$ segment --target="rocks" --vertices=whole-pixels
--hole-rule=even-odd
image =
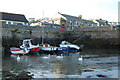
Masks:
[[[34,76],[29,73],[31,72],[26,72],[24,71],[17,74],[15,74],[7,70],[8,71],[3,71],[3,75],[2,78],[3,76],[2,80],[29,80],[33,78],[32,76]]]
[[[84,72],[91,72],[95,70],[93,70],[84,70]]]
[[[95,76],[102,77],[108,77],[106,75],[98,74]]]

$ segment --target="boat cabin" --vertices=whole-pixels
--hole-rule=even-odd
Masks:
[[[22,45],[20,47],[22,48],[26,46],[26,47],[30,47],[32,44],[32,39],[25,39],[24,41],[23,39]]]
[[[66,41],[62,41],[61,44],[72,44]]]

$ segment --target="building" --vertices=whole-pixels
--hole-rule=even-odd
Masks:
[[[120,25],[120,22],[109,22],[107,23],[111,26],[115,26]]]
[[[46,27],[60,27],[60,28],[65,26],[66,20],[61,17],[56,18],[47,20],[41,20],[30,23],[30,26],[39,26],[39,27],[44,25]]]
[[[1,19],[0,17],[0,23],[5,24],[18,25],[28,25],[28,22],[26,18],[23,14],[16,14],[12,13],[0,12],[0,13],[2,17]]]
[[[57,25],[60,25],[64,27],[66,22],[66,20],[64,18],[60,17],[56,18],[47,20],[40,21],[42,22],[46,22]]]
[[[79,15],[78,17],[65,14],[62,14],[58,12],[59,14],[63,16],[63,17],[66,21],[65,25],[63,25],[67,28],[73,29],[74,27],[87,26],[96,26],[97,24],[92,21],[88,20],[82,19],[82,15]]]
[[[31,23],[35,22],[35,18],[30,18],[28,19],[29,23]]]
[[[108,21],[106,20],[104,20],[100,18],[101,19],[94,19],[96,20],[91,19],[90,21],[92,21],[98,25],[96,26],[107,26],[108,25]]]

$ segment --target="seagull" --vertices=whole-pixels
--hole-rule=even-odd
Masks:
[[[20,60],[19,54],[17,57],[17,60]]]
[[[84,60],[83,59],[81,54],[81,57],[77,59],[80,61]]]

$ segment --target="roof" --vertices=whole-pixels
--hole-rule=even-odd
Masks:
[[[107,22],[103,22],[102,20],[95,20],[101,24],[105,24]]]
[[[49,25],[54,26],[63,27],[61,25],[49,23],[47,22],[41,23],[44,25]]]
[[[86,23],[84,22],[95,23],[92,21],[83,19],[78,17],[65,14],[62,14],[58,12],[58,13],[68,19],[72,19],[71,18],[74,20],[79,21]]]
[[[68,19],[78,20],[76,21],[81,20],[80,18],[75,16],[64,14],[62,14],[58,12],[59,14]]]
[[[61,14],[60,12],[61,15],[67,18],[70,17],[74,18],[78,18],[78,17],[65,14]]]
[[[0,12],[1,15],[2,13],[2,19],[0,20],[6,20],[15,21],[24,22],[28,22],[24,15],[22,14],[16,14],[12,13]]]

